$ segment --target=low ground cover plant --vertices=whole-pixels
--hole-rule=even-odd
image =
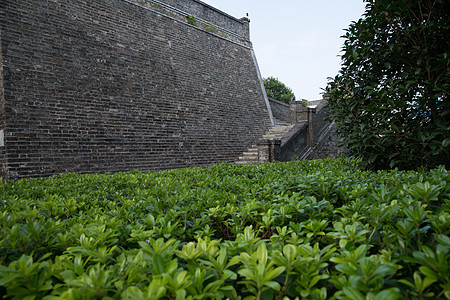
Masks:
[[[443,167],[427,171],[387,171],[369,172],[358,169],[356,160],[342,158],[310,161],[239,166],[223,163],[204,169],[198,168],[149,173],[132,172],[100,175],[66,174],[43,179],[29,179],[6,183],[0,186],[0,293],[6,299],[304,299],[450,299],[450,225],[450,174]]]

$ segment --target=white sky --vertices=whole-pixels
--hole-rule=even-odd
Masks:
[[[352,21],[357,21],[364,12],[365,5],[362,0],[283,0],[279,1],[267,0],[201,0],[237,18],[245,17],[248,12],[250,20],[250,36],[263,78],[272,76],[277,78],[293,90],[297,99],[315,100],[320,99],[323,92],[320,88],[325,88],[329,77],[334,77],[340,68],[340,60],[339,55],[344,41],[341,37]]]

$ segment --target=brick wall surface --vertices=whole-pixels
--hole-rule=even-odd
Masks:
[[[328,127],[330,123],[327,119],[328,115],[328,108],[326,107],[326,103],[323,102],[319,104],[313,110],[312,118],[313,126],[313,144],[316,144],[319,140],[320,139],[323,132]]]
[[[23,177],[44,176],[65,172],[90,173],[139,169],[146,171],[207,165],[217,162],[235,159],[264,133],[271,123],[250,48],[227,41],[183,23],[122,0],[70,1],[18,0],[6,0],[1,9],[1,49],[3,70],[5,146],[0,151],[0,161],[7,161],[6,178],[15,179]],[[6,151],[6,159],[1,156]]]
[[[201,19],[212,23],[237,35],[248,38],[248,32],[247,28],[243,25],[244,21],[240,20],[229,15],[201,1],[195,0],[187,0],[182,1],[178,0],[163,0],[161,2],[170,6],[181,10],[197,17]],[[158,0],[151,0],[159,2]]]
[[[6,177],[7,170],[6,155],[6,149],[4,145],[5,120],[4,106],[5,106],[4,96],[3,79],[3,75],[2,77],[3,71],[2,55],[1,46],[1,38],[0,40],[0,177],[4,178],[5,177]],[[1,17],[1,12],[0,15]]]
[[[327,101],[321,101],[316,103],[316,107],[304,108],[298,103],[290,105],[291,113],[296,117],[297,121],[302,120],[304,122],[297,123],[281,141],[280,148],[276,155],[276,160],[281,161],[288,161],[294,159],[303,159],[304,156],[308,159],[313,159],[331,157],[336,157],[349,154],[347,150],[339,147],[342,138],[337,134],[333,124],[330,124],[328,118],[329,114],[329,110],[326,105]],[[310,123],[309,120],[310,116],[312,118]],[[274,106],[271,102],[272,110]]]
[[[279,101],[275,99],[269,98],[269,100],[273,116],[275,118],[281,121],[288,122],[289,124],[290,120],[290,115],[289,104]]]
[[[330,157],[335,158],[341,156],[345,156],[349,154],[347,149],[339,146],[342,138],[336,133],[336,129],[332,128],[327,135],[323,137],[323,139],[320,143],[314,150],[312,154],[310,155],[309,159],[317,159]]]
[[[299,159],[305,150],[307,146],[307,129],[308,125],[305,121],[301,123],[297,123],[290,131],[281,141],[280,151],[277,154],[276,160],[285,162],[297,159]]]

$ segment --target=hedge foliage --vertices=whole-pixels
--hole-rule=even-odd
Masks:
[[[204,169],[198,168],[149,173],[132,172],[101,175],[67,174],[44,179],[29,179],[6,183],[0,186],[0,293],[7,299],[293,299],[450,299],[450,225],[450,173],[443,168],[417,172],[391,171],[366,172],[358,169],[356,160],[336,159],[240,166],[223,163]]]
[[[327,90],[330,96],[328,105],[331,116],[337,126],[337,130],[344,138],[344,144],[352,154],[361,157],[364,164],[374,169],[384,169],[396,167],[400,169],[415,169],[420,166],[435,167],[439,165],[450,166],[450,0],[366,0],[366,10],[363,18],[351,24],[344,36],[345,40],[342,53],[341,71],[328,83]]]

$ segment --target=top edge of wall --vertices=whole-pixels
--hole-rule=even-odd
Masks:
[[[186,16],[193,16],[195,19],[195,24],[190,24],[202,29],[210,32],[227,39],[246,45],[250,42],[249,23],[249,19],[245,17],[240,19],[238,19],[216,8],[199,0],[186,0],[182,1],[176,0],[126,0],[127,2],[131,2],[159,12],[181,21],[187,21]]]
[[[223,11],[212,6],[211,5],[199,0],[190,0],[196,2],[213,10],[229,18],[241,23],[245,21],[243,20],[248,17],[237,18]]]

